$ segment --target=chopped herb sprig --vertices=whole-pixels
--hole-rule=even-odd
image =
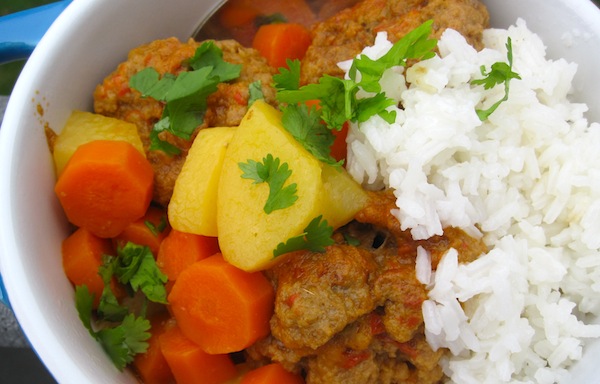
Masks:
[[[274,258],[287,253],[302,250],[308,250],[314,252],[325,252],[325,247],[334,244],[334,240],[332,239],[333,231],[333,227],[329,226],[328,222],[320,215],[312,220],[307,226],[302,234],[291,238],[286,241],[279,244],[273,252]]]
[[[429,20],[406,35],[402,39],[395,43],[388,53],[376,60],[369,59],[366,55],[361,55],[353,61],[349,74],[350,79],[342,79],[327,75],[320,78],[319,83],[299,87],[299,75],[300,67],[299,63],[288,62],[289,69],[284,70],[274,77],[275,86],[277,90],[277,99],[281,102],[292,104],[304,103],[309,100],[319,100],[323,121],[332,129],[340,130],[346,121],[361,122],[368,120],[371,116],[378,115],[391,124],[395,119],[395,112],[389,112],[387,108],[396,104],[394,100],[390,99],[382,92],[379,82],[384,72],[389,69],[396,66],[406,66],[409,60],[421,60],[433,57],[437,41],[428,37],[431,33],[433,21]],[[373,96],[357,99],[359,88],[375,94]]]
[[[222,57],[222,51],[211,41],[207,41],[198,47],[194,56],[186,62],[192,70],[182,72],[177,76],[167,73],[162,76],[152,67],[145,68],[131,77],[129,83],[131,88],[139,91],[143,97],[151,97],[159,101],[166,102],[161,119],[154,126],[150,134],[150,150],[161,150],[170,155],[176,155],[181,152],[176,146],[160,138],[160,133],[164,131],[169,132],[175,136],[189,140],[197,127],[202,124],[206,110],[208,96],[217,90],[218,84],[236,79],[240,74],[242,66],[225,62]]]
[[[500,84],[504,84],[504,96],[487,109],[476,109],[477,115],[481,121],[487,120],[490,115],[498,108],[500,104],[508,100],[510,80],[513,79],[521,79],[520,75],[512,70],[513,61],[512,44],[511,38],[509,36],[506,43],[507,53],[507,57],[508,63],[502,62],[497,62],[492,65],[490,71],[486,71],[485,66],[481,66],[480,70],[484,78],[480,79],[472,80],[470,84],[477,85],[483,85],[486,90]]]
[[[148,347],[147,341],[150,336],[150,322],[145,317],[145,304],[139,314],[133,313],[125,306],[119,303],[111,288],[113,278],[126,285],[133,291],[141,291],[146,300],[166,304],[166,291],[164,285],[167,280],[166,276],[160,272],[148,247],[134,244],[130,242],[123,247],[118,249],[116,257],[108,255],[103,255],[103,263],[99,270],[104,286],[97,310],[97,315],[102,325],[98,330],[93,327],[93,296],[86,285],[76,287],[75,296],[76,306],[80,319],[93,337],[98,341],[119,370],[123,370],[133,359],[136,354],[145,352]]]
[[[280,158],[274,158],[272,154],[268,154],[261,162],[249,159],[245,163],[241,162],[238,165],[243,172],[241,178],[254,180],[254,184],[266,182],[269,187],[269,194],[263,209],[265,213],[269,214],[276,210],[284,209],[291,206],[298,199],[297,192],[297,184],[293,183],[286,186],[283,186],[292,173],[287,163],[281,163]]]

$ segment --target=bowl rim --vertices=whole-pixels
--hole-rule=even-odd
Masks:
[[[3,170],[0,174],[0,207],[10,207],[14,200],[14,190],[9,183],[18,171],[15,153],[14,143],[19,141],[19,129],[23,123],[25,114],[30,114],[31,95],[35,92],[35,86],[40,79],[38,75],[38,68],[48,56],[52,56],[55,48],[63,44],[65,37],[71,35],[84,25],[86,19],[92,16],[97,9],[107,4],[118,4],[121,0],[75,0],[64,11],[42,39],[25,66],[9,100],[0,132],[0,158]],[[17,243],[27,241],[15,228],[13,215],[16,214],[11,208],[9,216],[0,224],[0,271],[4,273],[4,280],[9,298],[14,298],[12,303],[15,314],[31,344],[49,370],[59,382],[79,382],[90,381],[89,377],[84,375],[85,371],[72,361],[64,359],[68,352],[58,336],[50,328],[47,321],[38,321],[46,316],[38,305],[29,305],[38,301],[31,291],[20,290],[20,282],[28,280],[27,271],[21,260],[14,255],[20,251]],[[573,8],[592,29],[600,36],[600,9],[590,0],[559,0],[555,2]],[[222,4],[224,0],[215,0],[214,6]],[[540,0],[543,4],[551,4]]]

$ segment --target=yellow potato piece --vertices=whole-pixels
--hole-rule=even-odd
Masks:
[[[57,175],[61,174],[64,167],[77,148],[82,144],[96,140],[109,140],[126,141],[130,143],[145,156],[144,149],[135,124],[93,113],[80,111],[73,111],[59,135],[56,138],[53,149],[53,156]]]
[[[235,132],[236,127],[218,127],[200,130],[191,147],[181,171],[177,178],[174,188],[173,194],[168,207],[168,215],[171,226],[175,229],[184,232],[207,236],[217,236],[217,191],[225,152]]]
[[[351,221],[356,213],[366,205],[368,198],[367,194],[357,182],[347,173],[345,169],[339,169],[328,165],[324,165],[322,171],[322,176],[323,188],[321,204],[323,208],[323,217],[327,220],[329,225],[335,228],[339,228]]]
[[[248,271],[255,271],[268,268],[282,258],[273,256],[273,251],[278,244],[302,233],[312,219],[322,214],[334,228],[348,223],[366,201],[366,193],[342,170],[334,169],[321,163],[288,133],[281,124],[281,112],[261,101],[256,101],[240,124],[225,155],[217,198],[217,223],[220,248],[225,259],[236,267]],[[280,159],[281,164],[286,163],[292,172],[283,187],[296,182],[298,199],[289,207],[266,214],[264,208],[269,192],[269,185],[265,183],[256,183],[252,180],[243,178],[239,163],[245,163],[249,160],[260,162],[269,154]]]

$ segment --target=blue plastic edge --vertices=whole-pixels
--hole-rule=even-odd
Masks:
[[[0,63],[4,63],[21,59],[25,59],[30,55],[37,44],[53,22],[73,0],[62,0],[56,2],[0,17]]]
[[[9,308],[11,308],[10,302],[9,301],[8,296],[5,289],[4,284],[2,280],[2,278],[0,275],[0,301]]]

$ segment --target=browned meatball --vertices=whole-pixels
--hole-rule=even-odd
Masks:
[[[301,80],[302,84],[315,83],[324,74],[341,77],[344,73],[337,67],[337,63],[355,57],[365,47],[373,44],[375,36],[379,31],[388,31],[388,39],[394,43],[410,31],[429,19],[434,19],[433,36],[438,38],[446,28],[455,29],[465,36],[469,42],[477,48],[481,48],[482,31],[489,25],[489,16],[485,7],[477,0],[365,0],[350,8],[346,9],[323,22],[317,24],[312,28],[313,41],[302,62],[302,75]]]
[[[276,290],[275,313],[271,320],[271,335],[247,350],[250,360],[255,364],[264,364],[273,361],[281,362],[289,371],[305,372],[307,384],[338,383],[438,383],[444,376],[438,363],[444,350],[433,351],[424,339],[422,304],[427,298],[426,287],[416,279],[415,260],[418,246],[425,247],[436,261],[451,247],[457,250],[461,261],[472,260],[485,250],[484,243],[455,228],[447,228],[444,234],[425,241],[413,241],[409,231],[403,231],[396,217],[390,211],[396,207],[394,195],[389,191],[371,192],[368,205],[356,215],[355,221],[337,231],[334,235],[337,244],[326,248],[326,253],[298,252],[288,255],[286,259],[267,273]],[[351,238],[354,245],[345,244]]]
[[[271,272],[277,282],[275,312],[271,322],[272,334],[290,348],[301,348],[306,347],[315,349],[323,345],[348,324],[375,308],[375,301],[371,294],[371,280],[377,267],[370,253],[362,249],[344,245],[327,247],[325,254],[307,252],[291,256],[285,261],[274,268]]]
[[[129,87],[129,78],[144,68],[152,67],[161,75],[167,73],[176,74],[188,70],[185,61],[190,58],[201,43],[191,40],[185,43],[181,42],[175,38],[169,38],[152,42],[134,49],[129,53],[127,61],[120,64],[96,89],[94,95],[94,108],[97,113],[135,123],[147,153],[147,156],[155,171],[155,183],[154,200],[160,204],[166,205],[170,199],[176,178],[180,171],[195,135],[188,141],[173,136],[166,132],[161,132],[161,138],[179,147],[182,151],[180,155],[170,156],[160,151],[150,151],[150,133],[155,123],[161,119],[164,107],[163,103],[148,97],[143,99],[139,92]],[[242,64],[241,76],[232,82],[219,84],[217,91],[208,97],[204,123],[195,130],[207,127],[238,125],[248,108],[249,84],[260,80],[265,100],[276,106],[275,91],[271,85],[274,71],[256,50],[243,47],[233,40],[214,41],[223,52],[223,60],[235,64]]]

